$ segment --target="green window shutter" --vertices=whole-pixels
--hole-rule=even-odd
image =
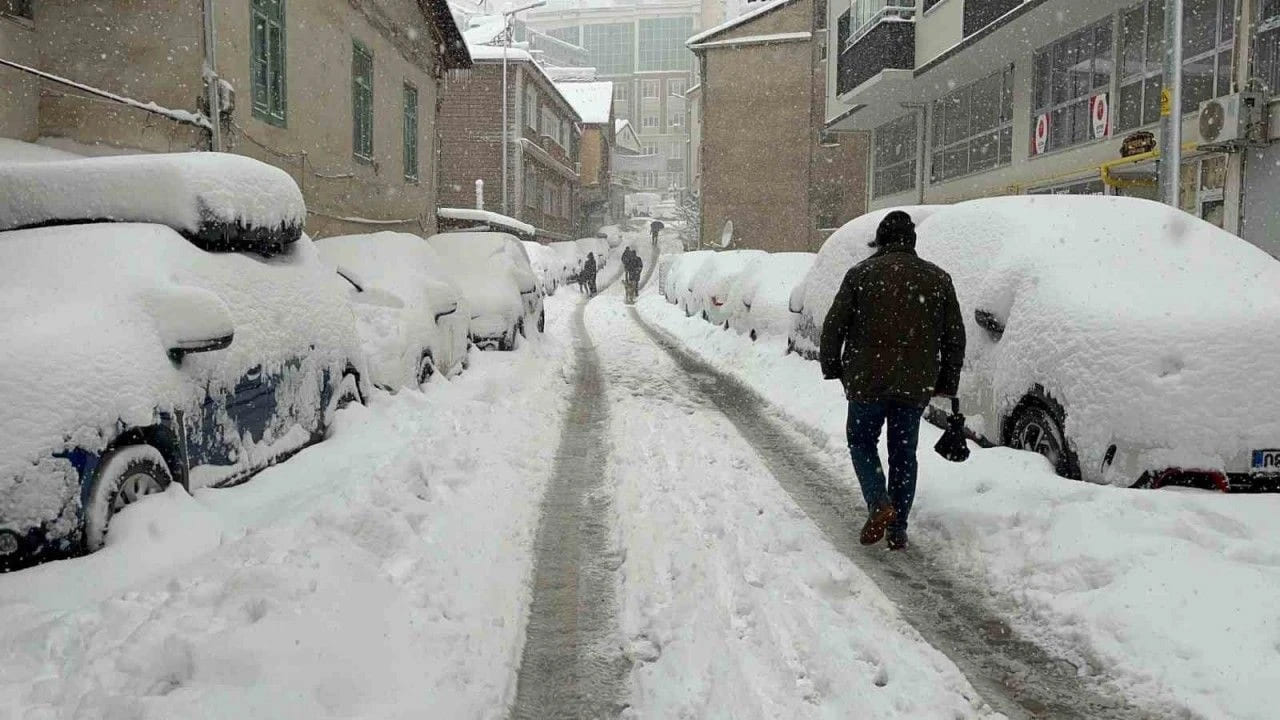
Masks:
[[[418,135],[418,92],[416,88],[406,83],[404,87],[404,127],[403,148],[404,176],[406,180],[417,181],[419,176]]]
[[[259,119],[280,126],[286,125],[286,104],[285,13],[284,0],[250,0],[251,6],[251,94],[253,115]]]
[[[353,154],[359,159],[372,162],[373,156],[373,54],[356,39],[353,43],[352,81],[353,115]]]

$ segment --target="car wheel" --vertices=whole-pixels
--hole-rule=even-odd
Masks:
[[[523,317],[517,321],[516,330],[521,337],[527,337],[524,319]]]
[[[788,355],[794,353],[796,350],[794,340],[788,336],[785,353],[784,354]]]
[[[354,403],[364,405],[366,401],[361,388],[358,374],[353,368],[349,368],[343,372],[337,392],[337,406],[339,410]]]
[[[419,387],[428,382],[436,371],[433,357],[430,352],[425,352],[419,361],[416,376],[417,383]]]
[[[757,332],[754,328],[750,330],[749,335],[750,340],[754,342],[758,340],[758,336]],[[791,349],[790,344],[790,340],[788,343],[788,354]]]
[[[1038,453],[1049,461],[1058,475],[1077,480],[1081,478],[1078,461],[1068,442],[1064,429],[1065,414],[1056,401],[1029,396],[1020,403],[1009,418],[1006,444],[1011,448]]]
[[[537,330],[540,334],[545,332],[545,311],[541,311],[538,319],[537,326]]]
[[[147,495],[163,492],[172,481],[172,476],[162,455],[156,448],[148,445],[129,445],[112,451],[105,457],[95,473],[85,512],[84,548],[89,552],[97,551],[104,545],[110,520],[122,509]]]

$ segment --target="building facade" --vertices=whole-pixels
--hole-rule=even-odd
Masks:
[[[634,179],[637,189],[655,192],[675,191],[679,195],[689,186],[688,129],[685,91],[694,84],[694,59],[684,42],[700,28],[702,9],[700,2],[685,0],[619,0],[607,3],[578,0],[552,0],[546,7],[527,13],[528,24],[587,51],[588,64],[595,68],[599,79],[613,82],[616,117],[630,121],[645,145],[645,154],[660,156],[664,161],[651,170],[639,171]]]
[[[698,186],[701,210],[699,235],[703,244],[717,241],[728,221],[733,223],[735,246],[773,251],[816,251],[834,229],[865,211],[866,143],[864,135],[831,136],[824,131],[825,87],[821,14],[813,0],[775,0],[689,40],[700,61],[702,84],[697,88]]]
[[[873,133],[869,176],[872,207],[958,201],[983,196],[1032,193],[1118,194],[1154,198],[1159,152],[1122,158],[1122,141],[1141,131],[1158,135],[1162,108],[1163,0],[837,0],[829,6],[827,128],[832,131]],[[1280,149],[1272,142],[1237,148],[1199,142],[1200,103],[1251,89],[1270,97],[1280,85],[1280,4],[1277,0],[1184,0],[1183,104],[1176,110],[1183,121],[1182,207],[1280,256],[1280,212],[1272,199],[1280,192]],[[1271,104],[1269,138],[1278,138],[1280,115]]]
[[[220,107],[222,150],[254,157],[288,171],[302,189],[309,212],[308,231],[318,236],[392,228],[427,234],[435,228],[437,153],[436,117],[440,84],[447,71],[467,67],[470,60],[445,3],[413,0],[371,0],[361,3],[326,3],[319,0],[233,0],[214,4],[213,18],[204,18],[201,3],[176,3],[163,0],[36,0],[0,6],[0,55],[85,85],[172,109],[208,115],[203,71],[205,22],[213,22],[215,69],[222,83]],[[127,150],[160,152],[208,149],[211,134],[199,126],[106,100],[71,86],[0,68],[0,135],[23,140],[56,139],[88,152]],[[110,18],[111,31],[103,32],[103,18]]]
[[[472,46],[474,66],[471,71],[446,80],[441,96],[440,203],[442,207],[476,208],[476,180],[483,180],[482,209],[517,219],[535,227],[540,241],[573,239],[580,235],[578,207],[581,182],[578,170],[582,119],[526,51],[509,49],[505,65],[507,77],[506,134],[503,130],[503,50],[496,47]],[[505,203],[503,188],[503,136],[508,140]]]
[[[604,226],[617,222],[622,217],[613,210],[621,199],[611,197],[616,187],[612,181],[613,169],[614,119],[612,83],[605,81],[586,82],[559,82],[556,86],[569,101],[581,119],[581,140],[579,148],[579,173],[581,180],[581,189],[578,207],[578,224],[584,236],[591,235]]]

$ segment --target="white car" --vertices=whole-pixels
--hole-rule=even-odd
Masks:
[[[552,296],[563,281],[564,268],[559,254],[549,246],[533,241],[521,241],[524,247],[532,268],[539,281],[541,290],[544,296]]]
[[[788,350],[793,351],[808,359],[817,359],[822,325],[847,271],[859,262],[871,256],[874,250],[867,245],[874,239],[879,224],[888,213],[895,209],[906,210],[919,225],[940,206],[916,206],[873,211],[854,219],[833,233],[820,249],[811,269],[794,289],[789,300],[789,308],[792,315],[792,325],[788,340]]]
[[[786,339],[791,327],[791,315],[789,311],[789,301],[793,290],[813,266],[817,255],[811,253],[788,252],[768,255],[742,272],[730,290],[726,305],[729,309],[728,322],[730,329],[756,340],[765,336]]]
[[[661,289],[663,295],[667,301],[680,307],[687,315],[691,315],[688,304],[692,291],[691,282],[702,267],[704,263],[709,262],[714,252],[710,251],[693,251],[675,255],[672,259]]]
[[[689,284],[690,289],[686,305],[686,312],[691,315],[699,315],[710,324],[727,327],[731,309],[728,305],[730,291],[742,273],[766,258],[768,253],[757,250],[731,250],[715,252],[694,275]]]
[[[244,157],[211,153],[77,159],[36,165],[0,165],[0,335],[0,533],[0,570],[98,548],[105,542],[111,516],[133,501],[177,481],[190,489],[233,484],[323,438],[341,398],[360,396],[362,360],[354,319],[335,275],[322,264],[311,241],[301,231],[306,212],[299,189],[285,172]]]
[[[471,311],[469,331],[472,342],[482,349],[514,350],[520,337],[527,337],[531,327],[542,333],[545,326],[545,315],[542,295],[525,251],[519,240],[509,234],[492,232],[452,232],[433,235],[427,242],[438,252],[449,275],[467,300]]]
[[[460,291],[449,282],[439,255],[423,238],[407,233],[381,232],[370,234],[331,237],[314,241],[322,259],[345,280],[374,385],[393,390],[405,387],[419,387],[437,373],[452,377],[461,371],[467,359],[470,310]]]

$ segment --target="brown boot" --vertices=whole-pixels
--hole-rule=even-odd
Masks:
[[[860,541],[862,545],[873,545],[879,542],[884,536],[887,528],[896,518],[896,514],[892,505],[887,503],[876,510],[870,513],[860,535]]]

